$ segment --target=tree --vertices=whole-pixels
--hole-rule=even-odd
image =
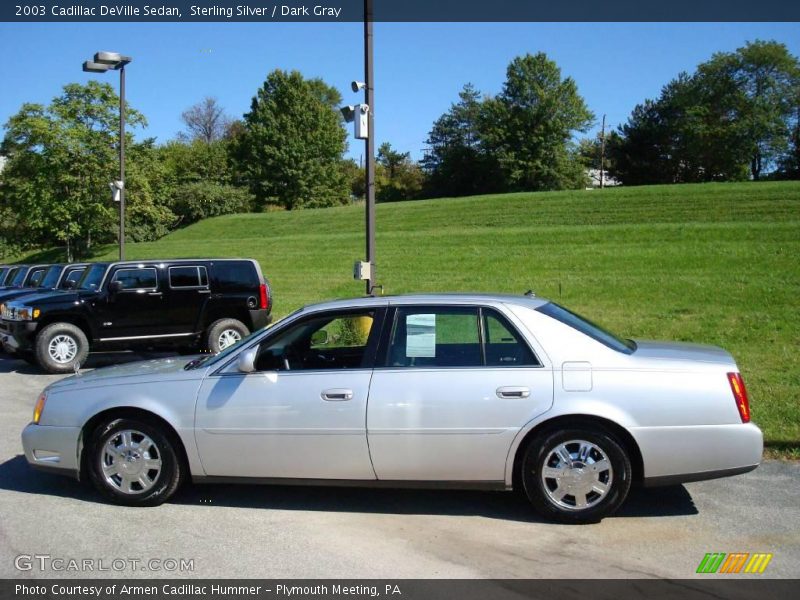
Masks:
[[[219,104],[215,97],[205,97],[202,101],[190,107],[182,113],[181,118],[188,130],[178,135],[182,139],[192,141],[201,141],[207,144],[223,139],[226,135],[232,121],[225,114],[224,110]]]
[[[85,85],[67,84],[62,94],[45,107],[38,104],[25,104],[6,124],[7,131],[0,150],[9,159],[2,175],[2,204],[16,215],[16,220],[5,233],[29,245],[63,243],[66,247],[68,258],[86,253],[95,242],[111,242],[116,238],[117,218],[107,183],[116,177],[118,137],[118,98],[110,85],[92,81]],[[130,128],[145,125],[144,116],[129,106],[127,112],[129,128],[127,146],[135,154]],[[140,201],[135,184],[126,196],[133,207]],[[136,172],[135,158],[128,167]]]
[[[451,106],[449,110],[434,123],[427,141],[428,151],[422,161],[422,166],[427,176],[426,195],[433,197],[465,196],[496,191],[502,186],[499,180],[499,168],[494,155],[486,151],[482,144],[481,119],[483,103],[480,92],[469,82],[459,93],[459,101]]]
[[[515,58],[508,66],[506,79],[500,96],[485,101],[481,128],[484,147],[497,157],[503,175],[505,188],[510,191],[546,190],[582,187],[585,182],[584,170],[574,151],[572,139],[575,132],[586,132],[593,121],[594,116],[578,93],[577,86],[571,77],[562,78],[559,67],[543,53]]]
[[[409,153],[402,153],[394,150],[389,143],[385,142],[379,148],[376,159],[376,201],[381,202],[404,200],[410,200],[418,198],[422,189],[424,177],[419,165],[412,161]]]
[[[730,119],[744,144],[752,178],[757,181],[765,171],[774,167],[777,160],[787,150],[790,131],[789,124],[795,108],[794,100],[800,74],[800,63],[788,50],[785,45],[774,41],[763,41],[757,40],[737,49],[735,53],[719,53],[698,67],[698,77],[727,82],[731,95],[731,106]]]
[[[307,80],[297,71],[288,72],[277,70],[270,73],[252,101],[250,112],[244,115],[244,130],[236,137],[234,153],[240,173],[262,209],[268,205],[280,205],[287,209],[328,206],[346,203],[349,197],[348,186],[341,168],[341,159],[346,147],[346,134],[337,110],[321,98],[321,84]],[[333,98],[333,90],[328,90],[327,98]]]

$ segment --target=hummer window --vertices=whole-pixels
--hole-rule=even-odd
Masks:
[[[112,281],[118,281],[122,283],[123,290],[155,290],[157,287],[157,272],[155,268],[148,267],[142,268],[119,269],[115,272]]]
[[[46,288],[55,288],[57,284],[62,271],[62,267],[57,266],[53,266],[46,270],[45,276],[40,280],[39,287]]]
[[[208,280],[205,266],[178,266],[176,267],[169,267],[169,282],[171,288],[204,288],[208,287]]]
[[[86,268],[79,268],[70,271],[64,278],[64,282],[68,281],[73,282],[78,282],[83,274]],[[63,287],[63,281],[62,284]]]
[[[32,271],[28,280],[28,285],[31,287],[36,287],[40,285],[46,273],[46,269],[42,268],[40,269],[36,269]]]
[[[79,281],[78,288],[84,290],[97,290],[105,274],[108,264],[96,264],[89,267]]]

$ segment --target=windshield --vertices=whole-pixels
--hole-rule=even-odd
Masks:
[[[226,348],[217,354],[208,354],[200,358],[191,361],[183,368],[188,369],[192,369],[204,366],[209,366],[224,361],[228,356],[242,348],[246,343],[257,335],[268,329],[270,329],[301,311],[303,309],[298,309],[287,316],[274,322],[259,330],[253,332],[238,342]]]
[[[62,271],[64,267],[58,266],[52,266],[46,270],[46,274],[37,287],[44,288],[55,288],[57,284]]]
[[[553,318],[575,329],[612,349],[625,354],[631,354],[636,348],[636,344],[631,340],[623,339],[584,318],[553,302],[550,302],[536,309],[536,310]]]
[[[96,291],[99,287],[108,266],[107,264],[96,264],[87,268],[77,285],[77,289]]]
[[[27,274],[28,270],[24,268],[20,268],[14,276],[12,282],[11,280],[11,285],[15,287],[21,287]]]

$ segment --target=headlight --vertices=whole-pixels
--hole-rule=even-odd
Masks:
[[[40,311],[39,309],[27,306],[23,306],[3,305],[2,310],[2,317],[9,320],[32,320],[38,318]]]
[[[39,397],[34,408],[33,415],[33,423],[38,424],[40,420],[46,402],[47,394],[46,392],[42,392]]]

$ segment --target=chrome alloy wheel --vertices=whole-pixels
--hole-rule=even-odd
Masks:
[[[71,362],[76,356],[78,352],[78,346],[77,342],[72,336],[65,334],[60,334],[53,337],[48,346],[48,352],[51,358],[56,362],[60,364],[65,364]]]
[[[588,509],[598,504],[608,493],[613,482],[613,469],[610,461],[602,449],[593,443],[583,440],[571,440],[561,443],[549,451],[543,465],[541,475],[543,486],[549,500],[560,508],[577,511]]]
[[[137,430],[124,430],[114,434],[105,444],[101,457],[101,469],[106,482],[115,489],[126,494],[137,494],[148,491],[155,485],[162,468],[161,452],[151,438]]]
[[[242,338],[241,334],[237,331],[233,329],[227,329],[223,330],[219,336],[218,340],[220,351],[239,342]]]

